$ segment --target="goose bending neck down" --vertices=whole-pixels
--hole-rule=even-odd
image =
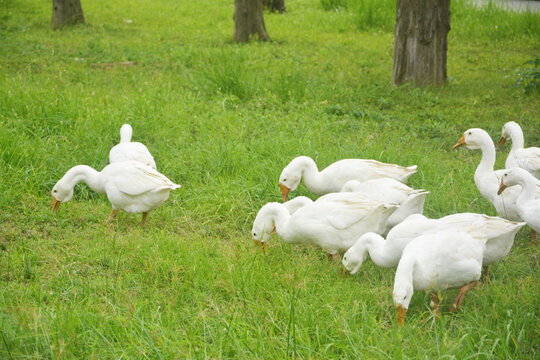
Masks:
[[[359,236],[367,232],[373,232],[382,233],[386,227],[388,217],[399,207],[394,204],[387,204],[373,200],[356,193],[332,193],[322,197],[297,209],[292,215],[284,204],[274,202],[264,205],[259,211],[253,224],[252,233],[253,239],[257,242],[267,243],[274,228],[279,236],[287,243],[296,244],[304,243],[316,245],[335,257],[350,248]]]
[[[435,314],[440,317],[438,292],[451,288],[461,288],[450,309],[451,313],[459,309],[463,298],[469,289],[477,284],[481,274],[482,262],[485,249],[486,237],[479,233],[473,235],[469,233],[458,231],[444,231],[421,236],[415,239],[405,247],[396,271],[394,283],[393,299],[396,306],[398,325],[403,325],[405,318],[405,313],[409,307],[414,290],[426,290],[430,292]]]
[[[306,156],[301,156],[292,160],[283,170],[279,179],[279,184],[282,194],[284,203],[286,201],[290,191],[294,191],[298,186],[302,179],[309,190],[319,195],[335,192],[339,192],[345,183],[350,180],[354,180],[365,181],[371,179],[390,177],[402,182],[405,182],[410,176],[416,172],[416,166],[404,167],[398,165],[383,163],[375,160],[355,159],[346,159],[335,162],[320,172],[314,160]]]
[[[180,185],[175,184],[162,174],[147,166],[137,161],[124,161],[107,165],[100,173],[87,165],[79,165],[72,168],[56,183],[51,192],[53,199],[52,211],[57,212],[61,204],[72,199],[74,187],[80,182],[84,182],[93,190],[101,194],[106,194],[112,206],[112,210],[109,221],[114,218],[119,209],[131,213],[143,213],[142,226],[146,224],[147,213],[161,205],[168,197],[171,190],[178,189]]]

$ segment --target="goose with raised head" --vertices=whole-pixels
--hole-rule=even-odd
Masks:
[[[506,169],[510,169],[514,167],[519,167],[526,170],[539,180],[540,178],[540,147],[534,147],[524,148],[524,136],[520,125],[513,121],[510,121],[505,124],[502,129],[502,133],[499,142],[499,146],[503,146],[508,139],[512,142],[511,149],[507,157],[505,164]]]
[[[498,192],[499,196],[506,191],[508,186],[516,185],[520,185],[521,189],[516,202],[517,210],[520,216],[532,229],[532,241],[536,243],[537,237],[537,233],[540,232],[540,198],[536,196],[536,194],[540,188],[540,181],[535,178],[532,174],[521,168],[516,167],[504,171]]]
[[[426,197],[429,192],[422,189],[418,190],[413,189],[406,185],[392,178],[382,178],[380,179],[374,179],[362,182],[355,180],[348,181],[341,189],[342,192],[355,192],[360,193],[370,198],[386,203],[395,203],[401,206],[389,218],[384,235],[392,228],[413,214],[422,214]]]
[[[301,156],[292,160],[283,170],[279,178],[279,184],[283,198],[284,203],[287,199],[289,192],[295,190],[303,178],[306,187],[312,192],[318,195],[328,194],[334,192],[339,192],[345,183],[350,180],[354,180],[365,181],[370,179],[390,177],[405,183],[410,176],[416,172],[417,166],[404,167],[399,165],[383,163],[375,160],[353,159],[346,159],[335,162],[323,170],[319,172],[316,164],[314,160],[307,156]]]
[[[439,219],[429,219],[425,216],[416,214],[410,216],[391,230],[385,240],[382,236],[372,233],[367,233],[361,236],[351,248],[344,254],[342,262],[346,271],[352,274],[358,272],[368,255],[377,266],[388,268],[397,266],[403,250],[412,240],[419,236],[447,230],[459,231],[466,228],[472,231],[484,233],[487,238],[486,249],[483,260],[485,276],[489,273],[489,265],[502,260],[509,252],[514,242],[515,234],[526,224],[522,222],[516,222],[497,217],[493,217],[481,214],[469,213],[459,213],[446,216]]]
[[[113,163],[132,160],[140,162],[156,170],[156,164],[153,157],[145,145],[139,142],[131,142],[133,128],[128,124],[124,124],[120,130],[120,143],[114,146],[109,153],[109,160],[111,164]]]
[[[62,202],[68,202],[72,198],[75,185],[80,182],[84,182],[93,190],[101,194],[105,193],[112,206],[112,211],[107,222],[112,221],[120,209],[129,213],[143,213],[141,225],[145,226],[148,212],[158,207],[166,201],[171,190],[178,189],[180,185],[175,184],[162,174],[151,168],[137,161],[125,161],[108,165],[100,172],[86,165],[79,165],[72,168],[56,183],[51,192],[53,199],[52,211],[57,212]]]
[[[255,219],[252,230],[252,236],[255,242],[267,242],[274,228],[279,236],[287,243],[296,244],[313,244],[322,248],[335,258],[352,246],[358,237],[366,232],[374,232],[381,233],[385,229],[388,218],[399,206],[392,204],[387,204],[376,201],[355,193],[332,193],[321,197],[315,201],[300,208],[291,215],[285,206],[281,203],[274,202],[264,205],[259,211]]]
[[[461,288],[450,309],[450,313],[459,310],[464,297],[469,290],[477,284],[481,276],[482,262],[486,246],[487,237],[479,232],[473,233],[466,231],[446,230],[420,236],[411,241],[404,249],[396,270],[394,282],[393,299],[397,312],[397,322],[400,327],[404,324],[405,314],[408,309],[414,291],[425,290],[429,292],[434,308],[434,314],[440,317],[438,292],[453,288]]]
[[[480,192],[487,200],[493,204],[499,216],[510,220],[521,221],[521,218],[518,213],[516,206],[516,200],[520,191],[519,186],[513,186],[506,191],[502,196],[498,196],[497,193],[501,179],[502,174],[504,170],[493,171],[496,158],[495,146],[492,140],[484,130],[477,128],[467,129],[460,139],[454,146],[454,149],[463,146],[475,150],[480,149],[482,152],[482,159],[475,172],[474,177],[475,184]],[[536,193],[535,197],[540,197],[540,188]]]

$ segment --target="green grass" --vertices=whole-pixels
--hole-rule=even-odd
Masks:
[[[482,127],[497,140],[504,122],[515,120],[523,126],[527,144],[540,144],[540,98],[514,86],[524,63],[539,55],[539,15],[509,15],[491,7],[481,11],[453,1],[448,57],[448,85],[430,89],[393,88],[391,78],[395,2],[352,2],[328,12],[319,1],[289,0],[286,14],[264,14],[271,43],[233,44],[232,0],[82,2],[87,24],[57,31],[50,30],[50,0],[5,0],[0,4],[0,301],[0,359],[39,358],[140,358],[333,359],[338,358],[423,359],[539,358],[539,249],[529,243],[530,229],[521,230],[510,256],[492,267],[492,282],[470,291],[459,314],[433,319],[427,294],[415,293],[402,331],[396,329],[392,293],[394,269],[380,269],[368,261],[359,275],[342,280],[336,268],[319,249],[287,246],[276,237],[271,240],[268,256],[254,249],[249,234],[255,214],[264,203],[281,199],[277,183],[281,170],[296,155],[310,155],[322,167],[342,158],[370,158],[406,165],[418,164],[419,172],[410,179],[411,186],[430,190],[424,213],[431,217],[467,211],[496,215],[493,207],[478,193],[472,178],[481,154],[452,147],[468,127]],[[181,186],[162,207],[151,213],[145,230],[137,225],[141,218],[121,212],[114,227],[103,224],[111,209],[106,198],[78,185],[73,200],[61,206],[59,214],[50,212],[52,185],[72,166],[85,163],[99,170],[108,163],[108,151],[118,140],[120,126],[127,121],[134,127],[134,140],[144,142],[155,157],[159,170]],[[444,292],[443,309],[447,309],[457,291]],[[498,154],[497,167],[503,167],[508,147]],[[102,65],[124,61],[138,62],[132,67]],[[302,185],[295,194],[314,197]]]

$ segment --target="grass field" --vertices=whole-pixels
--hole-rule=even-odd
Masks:
[[[540,54],[540,15],[510,15],[491,7],[479,11],[452,0],[452,29],[449,35],[447,86],[428,89],[394,88],[391,82],[395,2],[287,0],[288,11],[284,15],[264,13],[271,43],[233,44],[233,0],[177,1],[170,0],[82,1],[87,24],[57,31],[50,30],[51,0],[2,0],[0,10],[0,358],[169,359],[338,359],[540,359],[540,260],[538,247],[529,244],[530,229],[521,230],[507,259],[491,267],[491,281],[468,293],[461,312],[453,316],[446,311],[457,291],[444,292],[442,319],[433,318],[427,293],[414,294],[403,329],[396,328],[392,294],[394,269],[380,269],[368,261],[358,275],[341,280],[336,267],[320,249],[288,246],[274,235],[267,256],[254,248],[249,234],[257,210],[268,201],[281,201],[277,181],[282,168],[296,155],[310,155],[322,168],[341,158],[371,158],[404,165],[419,165],[410,185],[430,190],[424,213],[431,218],[458,212],[496,213],[476,188],[472,177],[481,153],[452,148],[467,128],[482,127],[497,141],[503,123],[514,120],[523,126],[527,145],[540,145],[540,95],[526,94],[516,82],[526,63]],[[73,200],[62,205],[58,214],[51,213],[51,187],[72,166],[85,163],[99,170],[108,163],[108,150],[119,141],[119,127],[126,122],[134,127],[133,139],[147,144],[161,172],[182,186],[163,206],[149,214],[147,229],[138,226],[141,217],[120,212],[114,227],[104,225],[111,208],[106,198],[78,184]],[[509,146],[498,152],[497,166],[502,169]],[[312,196],[302,185],[293,195]],[[136,62],[135,66],[119,66],[119,62]]]

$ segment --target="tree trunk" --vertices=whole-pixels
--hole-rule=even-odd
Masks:
[[[52,28],[56,29],[66,25],[71,25],[79,23],[84,23],[85,21],[81,4],[79,0],[53,0]]]
[[[263,7],[262,0],[235,0],[235,14],[234,12],[235,29],[234,40],[237,42],[248,42],[253,37],[257,37],[259,40],[266,41],[270,39],[266,31],[263,15]]]
[[[272,12],[276,12],[283,13],[286,11],[285,0],[263,0],[263,5]]]
[[[447,77],[446,63],[447,59],[447,35],[450,29],[450,0],[397,0],[397,7],[392,80],[395,85],[400,85],[409,82],[414,86],[433,85],[443,84]]]

